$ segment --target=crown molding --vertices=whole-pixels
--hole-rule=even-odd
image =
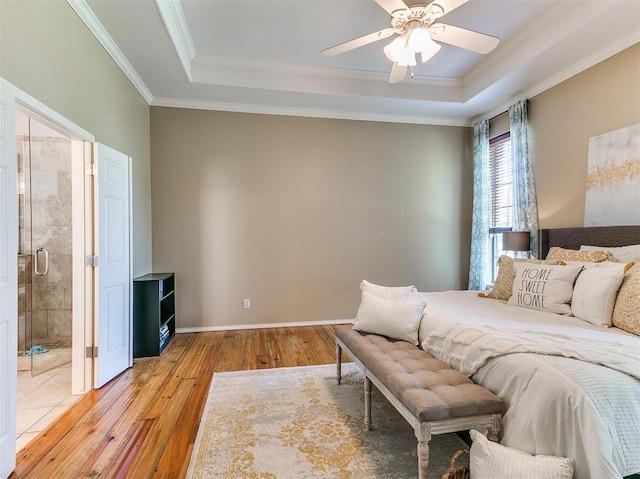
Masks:
[[[206,110],[245,113],[305,117],[381,122],[447,126],[469,127],[473,124],[467,119],[462,119],[442,117],[424,117],[404,115],[388,115],[380,113],[366,112],[351,112],[289,107],[207,101],[155,97],[150,106]]]
[[[196,50],[180,0],[155,0],[155,2],[173,45],[187,77],[190,82],[192,81],[192,61],[196,55]]]
[[[376,81],[347,79],[340,77],[321,77],[305,74],[282,73],[277,71],[264,71],[258,74],[251,70],[206,64],[194,64],[192,83],[239,88],[251,89],[255,91],[276,91],[292,93],[305,93],[319,95],[334,95],[350,97],[375,98],[380,98],[415,101],[435,101],[445,103],[459,103],[463,101],[461,88],[439,87],[431,85],[427,87],[407,81],[394,85],[388,84],[386,75]]]
[[[293,75],[302,75],[312,77],[370,81],[379,82],[388,80],[389,72],[379,72],[355,70],[340,68],[295,65],[254,60],[250,61],[217,58],[196,54],[191,64],[196,67],[214,67],[244,71],[254,75],[274,72]],[[416,75],[406,82],[422,86],[460,88],[464,85],[461,78],[452,78]]]
[[[484,119],[490,119],[508,110],[509,106],[520,100],[531,98],[559,84],[592,67],[618,53],[640,42],[640,31],[636,31],[611,44],[608,45],[587,57],[571,65],[557,74],[540,82],[492,110],[472,119],[471,124]]]
[[[495,52],[487,56],[485,60],[462,77],[463,87],[465,87],[476,81],[505,62],[513,55],[519,56],[518,50],[525,44],[531,41],[543,31],[576,6],[575,2],[560,2],[558,5],[548,11],[540,18],[530,25],[509,42],[501,45]],[[539,49],[543,49],[539,45]]]
[[[602,15],[612,8],[611,3],[603,2],[587,2],[587,6],[576,10],[576,2],[563,2],[558,6],[551,10],[538,21],[534,23],[499,51],[465,76],[463,89],[465,98],[471,98],[488,88],[523,68],[530,62],[538,58],[547,57],[554,54],[554,46],[578,29]],[[532,81],[545,81],[538,78]]]
[[[120,68],[146,102],[150,104],[153,98],[152,94],[105,28],[95,15],[88,5],[85,0],[67,0],[67,2],[85,24],[93,35],[97,39]]]

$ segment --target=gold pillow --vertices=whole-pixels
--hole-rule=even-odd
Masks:
[[[618,292],[612,319],[612,325],[631,333],[640,336],[640,263],[636,263],[625,275],[623,282]]]
[[[515,273],[514,262],[532,262],[530,263],[557,265],[560,261],[552,260],[538,260],[522,258],[516,259],[503,255],[498,260],[498,274],[493,286],[493,289],[485,296],[494,299],[508,300],[512,294],[513,283],[515,278]]]
[[[568,261],[593,262],[597,263],[607,261],[615,261],[613,254],[608,251],[582,251],[566,249],[559,247],[551,247],[546,257],[547,260]]]

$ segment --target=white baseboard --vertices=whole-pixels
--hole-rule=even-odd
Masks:
[[[291,327],[315,326],[345,324],[352,324],[354,319],[337,319],[335,320],[311,321],[276,323],[245,324],[237,325],[208,326],[185,328],[176,328],[176,333],[191,333],[234,330],[257,329]]]

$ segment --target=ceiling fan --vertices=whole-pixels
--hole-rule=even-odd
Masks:
[[[326,57],[334,56],[377,41],[398,35],[391,43],[384,47],[385,56],[393,63],[388,83],[395,83],[403,81],[409,69],[417,64],[416,57],[420,52],[422,62],[426,62],[436,54],[441,47],[440,42],[449,44],[483,54],[489,53],[499,44],[499,38],[446,24],[435,22],[440,18],[470,0],[435,0],[430,3],[409,6],[401,0],[374,0],[391,15],[390,27],[354,39],[323,50],[321,54]]]

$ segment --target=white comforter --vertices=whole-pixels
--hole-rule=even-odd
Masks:
[[[615,342],[607,342],[536,331],[498,329],[486,326],[451,325],[431,332],[422,343],[423,349],[468,376],[474,375],[489,359],[510,354],[531,353],[554,356],[561,356],[604,366],[629,375],[640,381],[640,349]]]
[[[502,301],[477,297],[477,293],[470,291],[451,291],[442,293],[419,293],[417,300],[426,302],[427,306],[420,327],[421,343],[433,332],[437,342],[443,343],[447,332],[459,325],[471,326],[481,331],[486,324],[496,330],[507,329],[512,340],[503,343],[506,354],[496,353],[489,348],[476,353],[469,363],[477,363],[468,372],[478,371],[471,378],[504,399],[508,407],[503,419],[502,444],[533,454],[551,454],[575,458],[576,467],[575,479],[617,479],[640,471],[640,382],[637,378],[640,362],[636,353],[640,351],[640,338],[615,328],[603,329],[574,318],[507,305]],[[566,338],[561,347],[540,347],[540,352],[512,352],[519,331],[537,332],[540,338],[548,335]],[[598,347],[602,347],[604,362],[623,367],[624,372],[594,363],[602,361],[596,355]],[[452,364],[466,354],[456,350]],[[577,355],[583,355],[582,360],[573,359]]]

